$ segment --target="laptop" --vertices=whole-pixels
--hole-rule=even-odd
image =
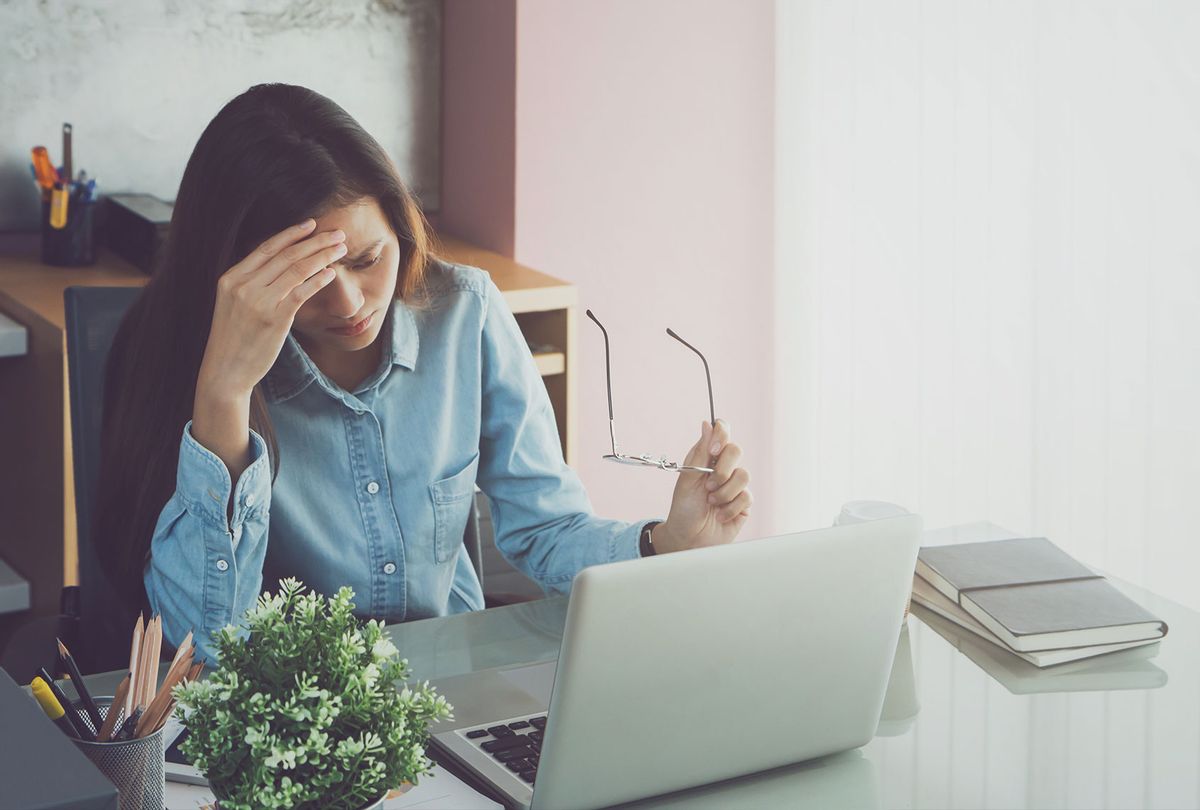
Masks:
[[[431,727],[433,747],[514,807],[587,810],[715,782],[862,746],[874,737],[915,568],[921,522],[917,515],[904,516],[589,567],[574,578],[558,660],[486,670],[433,682],[454,706],[455,719]]]

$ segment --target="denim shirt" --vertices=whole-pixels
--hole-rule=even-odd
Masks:
[[[380,334],[385,347],[380,367],[351,393],[326,378],[291,334],[262,384],[280,449],[279,470],[274,485],[264,439],[252,431],[252,462],[233,487],[232,518],[227,517],[232,482],[224,462],[193,439],[190,422],[183,428],[175,491],[159,515],[144,576],[149,604],[163,617],[164,635],[174,644],[193,629],[200,656],[217,661],[211,633],[239,621],[263,590],[275,591],[280,577],[294,576],[324,595],[350,585],[359,615],[396,622],[482,609],[483,592],[462,542],[477,483],[490,499],[497,547],[507,560],[551,593],[566,593],[575,574],[587,565],[636,558],[642,522],[630,523],[595,518],[579,478],[565,463],[549,398],[517,323],[490,277],[481,270],[433,259],[427,273],[428,302],[415,308],[396,300]]]

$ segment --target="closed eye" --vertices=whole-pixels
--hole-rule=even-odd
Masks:
[[[375,265],[380,259],[382,254],[381,253],[368,262],[356,265],[354,267],[355,270],[364,270],[369,268]]]

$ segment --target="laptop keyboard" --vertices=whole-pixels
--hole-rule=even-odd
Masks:
[[[523,781],[532,785],[535,781],[547,715],[538,715],[473,729],[460,729],[460,733],[474,745],[515,774]]]

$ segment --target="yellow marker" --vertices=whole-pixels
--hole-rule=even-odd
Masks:
[[[69,192],[63,183],[56,183],[51,194],[50,213],[50,226],[56,229],[61,229],[65,227],[67,221]]]
[[[78,739],[78,735],[68,719],[62,706],[54,696],[47,685],[41,677],[36,677],[30,684],[33,695],[43,709],[47,716],[69,736]]]

